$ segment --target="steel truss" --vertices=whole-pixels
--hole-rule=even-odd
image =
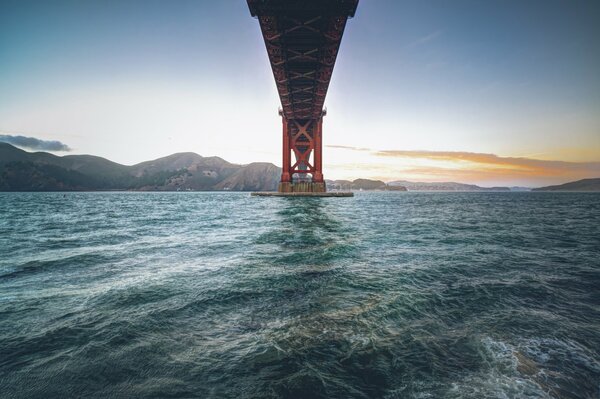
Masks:
[[[258,18],[281,102],[280,114],[283,121],[283,162],[282,183],[292,183],[306,180],[309,173],[312,177],[311,182],[319,184],[323,183],[322,165],[322,121],[324,114],[324,103],[346,23],[348,18],[354,16],[359,0],[247,0],[252,15]],[[291,153],[295,157],[292,164]]]

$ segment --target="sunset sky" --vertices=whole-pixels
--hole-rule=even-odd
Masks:
[[[540,186],[600,175],[600,1],[504,1],[448,0],[431,1],[361,0],[355,17],[347,25],[326,102],[328,112],[324,124],[324,170],[326,178],[377,178],[385,180],[456,181],[488,185]],[[87,153],[102,156],[117,162],[131,164],[177,152],[192,151],[205,156],[216,155],[235,163],[266,161],[281,165],[281,122],[277,114],[279,100],[257,20],[251,18],[245,0],[147,1],[0,1],[0,140],[9,141],[21,136],[60,142],[58,155]]]

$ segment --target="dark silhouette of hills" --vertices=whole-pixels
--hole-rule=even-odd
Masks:
[[[512,191],[507,187],[481,187],[476,185],[452,182],[412,182],[403,180],[401,181],[393,181],[387,184],[394,186],[401,186],[405,187],[410,191]]]
[[[0,142],[0,191],[51,191],[108,190],[171,191],[187,190],[202,191],[276,191],[282,169],[272,164],[259,162],[243,165],[232,164],[218,157],[204,157],[192,152],[179,153],[129,166],[116,163],[101,157],[89,155],[76,155],[58,156],[45,152],[27,152],[7,143]],[[347,180],[326,180],[328,190],[439,191],[512,191],[507,187],[481,187],[476,185],[451,182],[433,183],[398,181],[386,183],[379,180],[357,179],[353,181]],[[533,191],[600,191],[600,178],[581,180],[560,185],[537,188]]]
[[[89,155],[69,155],[60,157],[46,152],[27,152],[6,143],[0,143],[0,191],[62,191],[85,190],[153,190],[162,191],[195,190],[201,191],[222,190],[255,191],[275,190],[281,173],[279,168],[270,163],[254,163],[247,165],[236,165],[217,157],[204,157],[190,152],[173,154],[166,157],[129,166],[116,163],[103,158]]]
[[[362,179],[357,179],[353,181],[347,180],[326,180],[327,188],[329,190],[363,190],[370,191],[368,190],[387,191],[407,191],[405,187],[396,185],[396,186],[389,185],[384,182],[380,180]]]
[[[600,192],[600,178],[589,178],[567,183],[560,185],[556,185],[544,187],[533,189],[533,191],[577,191]]]

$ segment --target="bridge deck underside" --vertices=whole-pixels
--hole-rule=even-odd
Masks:
[[[258,17],[281,101],[283,115],[289,120],[297,120],[320,119],[324,102],[347,19],[354,14],[358,1],[352,0],[285,1],[248,0],[252,15]]]

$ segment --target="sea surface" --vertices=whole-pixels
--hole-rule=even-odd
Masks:
[[[600,193],[377,193],[359,193],[353,198],[254,198],[245,193],[0,193],[0,397],[8,398],[598,398],[600,394]]]

